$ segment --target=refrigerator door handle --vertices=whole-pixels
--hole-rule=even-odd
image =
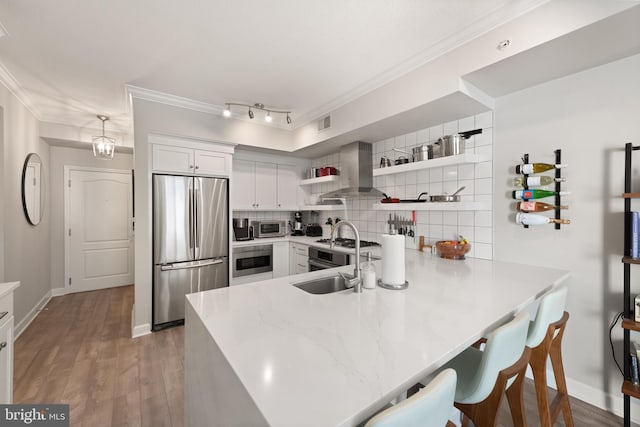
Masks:
[[[196,183],[194,202],[195,200],[195,210],[194,219],[195,227],[194,225],[195,246],[196,250],[199,249],[200,244],[198,219],[200,214],[199,209],[199,204],[200,192]],[[197,255],[200,256],[200,254]]]
[[[193,192],[192,185],[193,181],[190,181],[188,191],[188,229],[189,227],[188,236],[189,247],[190,249],[194,248],[193,241]]]
[[[219,257],[219,259],[204,261],[185,262],[163,265],[160,267],[161,271],[165,271],[183,269],[187,269],[198,268],[213,265],[219,264],[223,263],[223,259]]]

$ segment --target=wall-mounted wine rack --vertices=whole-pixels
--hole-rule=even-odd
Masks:
[[[554,215],[555,219],[561,219],[561,185],[562,173],[561,175],[562,168],[555,168],[555,198],[555,202]],[[554,150],[555,158],[555,164],[561,164],[561,149]],[[523,180],[523,188],[525,191],[529,189],[528,180],[529,174],[522,174]],[[529,154],[525,153],[522,157],[522,161],[525,165],[529,163]],[[555,223],[555,229],[558,230],[562,227],[560,223]],[[529,225],[523,224],[523,228],[529,228]],[[530,199],[521,199],[527,201]]]

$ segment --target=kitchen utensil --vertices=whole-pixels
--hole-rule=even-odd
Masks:
[[[451,195],[435,195],[429,196],[431,202],[459,202],[460,200],[460,195],[458,195],[458,193],[466,188],[465,186],[461,186],[456,192]]]
[[[400,199],[399,202],[402,203],[418,203],[425,202],[427,201],[426,197],[425,199],[421,199],[423,195],[427,195],[429,193],[425,192],[421,192],[417,198],[418,199]]]
[[[482,129],[476,129],[471,131],[461,132],[457,134],[450,135],[446,135],[438,139],[438,140],[435,144],[440,145],[441,152],[443,156],[447,156],[463,154],[465,151],[465,142],[463,141],[476,134],[482,133]]]
[[[399,156],[395,161],[395,165],[397,165],[409,163],[409,159],[403,156]]]
[[[383,194],[384,198],[382,200],[381,198],[381,203],[399,203],[400,201],[400,199],[398,198],[394,198],[390,197],[384,193]]]
[[[391,166],[391,162],[389,158],[385,156],[382,156],[380,162],[380,167],[382,168]]]
[[[428,160],[433,158],[433,146],[429,145],[420,145],[413,148],[412,150],[413,162]]]

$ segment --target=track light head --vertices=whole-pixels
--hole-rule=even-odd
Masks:
[[[254,114],[251,108],[249,108],[248,113],[249,118],[252,119],[254,118]]]
[[[290,113],[287,113],[286,118],[286,120],[287,124],[291,124],[292,122],[291,118],[289,114]]]
[[[223,112],[223,116],[225,117],[229,117],[231,116],[231,112],[229,104],[226,104],[225,109]]]
[[[265,121],[269,123],[273,122],[272,121],[271,112],[269,111],[267,111],[267,115],[265,117]]]

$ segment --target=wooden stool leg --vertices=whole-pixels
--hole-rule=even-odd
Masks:
[[[549,353],[554,373],[558,393],[560,397],[560,404],[565,422],[567,427],[573,427],[574,425],[570,404],[569,397],[567,390],[561,351],[561,344],[566,322],[569,316],[566,311],[560,322],[563,322],[559,325],[559,331],[556,337],[553,339]]]
[[[526,364],[512,385],[507,389],[506,393],[509,406],[514,424],[514,427],[526,427],[527,423],[526,422],[524,406],[523,393],[524,379],[526,371]]]
[[[549,351],[550,337],[548,332],[547,336],[540,345],[533,349],[530,364],[532,370],[534,381],[536,396],[541,427],[552,427],[549,400],[547,386],[546,366],[547,358]]]

